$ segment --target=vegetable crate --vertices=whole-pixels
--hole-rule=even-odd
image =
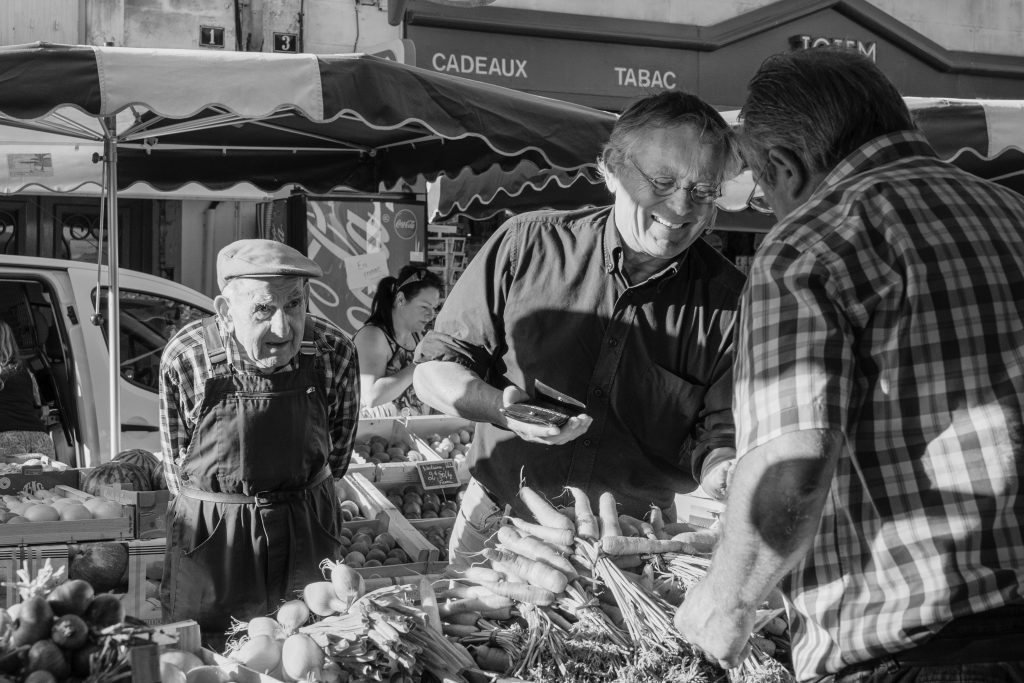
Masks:
[[[166,516],[170,495],[169,491],[165,490],[147,491],[136,491],[126,490],[116,485],[100,487],[101,496],[130,507],[132,524],[132,537],[136,539],[145,539],[162,538],[166,536]]]
[[[37,490],[50,489],[60,485],[78,488],[80,481],[79,471],[75,469],[53,470],[30,467],[22,467],[20,472],[0,475],[0,494],[11,494],[21,492],[28,494],[34,494]]]
[[[20,601],[15,583],[17,579],[17,571],[20,566],[22,548],[18,547],[2,547],[0,551],[0,607],[6,608]]]
[[[353,528],[369,523],[378,525],[376,533],[387,531],[412,561],[407,563],[374,567],[355,567],[356,571],[365,578],[372,577],[389,577],[399,575],[422,574],[426,573],[431,559],[436,559],[436,553],[431,557],[429,544],[408,523],[366,477],[358,473],[354,474],[349,473],[336,484],[339,496],[344,499],[355,501],[367,519],[358,521],[346,522],[342,526]]]
[[[158,592],[162,571],[165,539],[155,539],[142,541],[106,542],[78,544],[59,544],[36,546],[22,546],[19,566],[24,566],[32,577],[49,561],[54,570],[64,566],[66,577],[87,579],[99,592],[111,592],[118,596],[125,608],[126,613],[148,624],[159,624],[163,621]]]
[[[132,538],[132,528],[131,511],[127,506],[119,505],[120,516],[110,518],[48,521],[36,521],[0,524],[0,546],[35,545],[101,540],[126,540]],[[96,498],[67,485],[58,485],[51,489],[57,498],[73,498],[83,501]]]
[[[473,434],[473,423],[464,419],[444,416],[415,416],[406,417],[363,419],[359,421],[356,438],[357,445],[350,471],[359,472],[375,483],[414,483],[420,481],[417,462],[434,462],[446,460],[445,456],[427,442],[431,435],[450,434],[461,430]],[[360,447],[369,446],[370,440],[382,440],[392,447],[397,446],[406,451],[415,451],[422,456],[420,460],[375,463],[365,462],[366,456],[360,453]],[[455,463],[460,481],[468,481],[469,471],[463,459]],[[368,470],[372,465],[372,473]]]
[[[278,679],[255,671],[220,654],[202,647],[200,629],[195,621],[188,620],[159,626],[155,629],[154,640],[161,643],[161,649],[171,647],[196,654],[205,665],[218,666],[224,673],[222,679],[234,683],[282,683]],[[136,676],[136,671],[133,665],[133,683],[153,683],[152,679]],[[157,659],[157,680],[159,680],[159,663]]]
[[[724,509],[724,504],[707,496],[699,490],[690,494],[680,494],[675,497],[676,516],[678,522],[684,522],[707,528],[716,522]]]

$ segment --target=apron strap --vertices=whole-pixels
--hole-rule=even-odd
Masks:
[[[179,491],[179,495],[194,499],[216,503],[256,505],[258,507],[267,507],[278,503],[289,502],[302,499],[308,496],[310,491],[318,487],[331,477],[331,472],[328,468],[324,468],[303,488],[261,492],[254,496],[206,491],[183,487]]]
[[[206,354],[208,364],[212,377],[225,376],[230,374],[230,368],[226,362],[227,358],[226,349],[215,317],[211,316],[203,319],[202,325],[204,350]]]

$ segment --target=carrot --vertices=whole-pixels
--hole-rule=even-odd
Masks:
[[[570,548],[573,544],[575,535],[574,531],[566,529],[558,529],[530,523],[515,517],[511,517],[510,520],[515,527],[534,537],[552,544],[558,547]]]
[[[601,525],[601,537],[616,536],[622,536],[617,510],[616,502],[613,496],[610,492],[603,492],[599,499],[599,513]]]
[[[478,666],[485,671],[497,673],[503,673],[509,670],[512,664],[509,654],[499,647],[484,645],[478,645],[470,648],[471,653]]]
[[[574,499],[574,506],[576,521],[576,532],[579,537],[590,540],[596,540],[599,536],[599,526],[598,519],[593,513],[588,496],[582,489],[575,487],[567,487]]]
[[[468,567],[464,571],[464,575],[467,580],[476,583],[501,581],[505,578],[493,569],[486,567],[477,565]]]
[[[445,623],[442,625],[443,635],[451,637],[460,638],[472,635],[477,633],[481,630],[473,624],[469,626],[465,625],[450,623]]]
[[[685,543],[679,541],[654,539],[638,537],[606,536],[601,539],[601,548],[605,554],[612,556],[621,556],[647,554],[657,554],[669,552],[680,553],[684,551]]]
[[[540,525],[553,528],[574,531],[575,527],[571,520],[560,513],[545,500],[540,494],[529,487],[524,485],[520,488],[519,493],[520,498],[534,516],[536,520]]]
[[[621,528],[624,536],[642,536],[643,534],[641,526],[644,522],[628,515],[619,515],[618,518],[620,528]]]
[[[546,564],[509,552],[486,548],[482,552],[483,556],[493,563],[498,562],[509,566],[515,574],[531,585],[544,588],[556,594],[561,594],[567,586],[569,581],[566,575]]]
[[[449,615],[446,621],[452,624],[456,624],[464,626],[470,626],[477,627],[477,623],[481,617],[479,612],[463,612]]]
[[[487,597],[481,596],[454,600],[438,604],[440,617],[444,619],[451,615],[466,612],[478,612],[482,614],[487,611],[496,610],[511,607],[512,601],[507,597],[491,594]]]
[[[551,605],[555,600],[557,596],[549,590],[523,582],[509,581],[500,581],[502,582],[480,584],[493,593],[507,597],[517,602],[543,606]]]
[[[540,540],[529,536],[525,536],[512,527],[502,526],[497,533],[499,543],[505,548],[517,554],[549,566],[563,573],[568,577],[574,577],[576,573],[572,565],[566,557],[547,544]]]
[[[665,527],[662,510],[656,506],[652,505],[651,510],[648,515],[650,519],[650,523],[656,536],[661,539]]]
[[[512,619],[512,606],[510,603],[509,605],[499,608],[481,610],[480,614],[482,619],[486,619],[500,621],[507,621]]]

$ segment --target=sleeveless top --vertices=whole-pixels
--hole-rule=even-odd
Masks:
[[[391,401],[371,408],[363,408],[359,415],[363,418],[424,415],[430,413],[430,408],[424,404],[417,396],[411,384],[402,394]],[[392,376],[413,363],[414,349],[408,349],[402,346],[384,328],[371,324],[364,327],[375,327],[383,332],[391,350],[391,355],[386,365],[384,377]],[[418,343],[420,339],[419,335],[414,335],[414,339]]]
[[[0,432],[17,431],[29,431],[42,432],[46,431],[40,416],[40,410],[37,406],[33,380],[27,367],[19,363],[15,368],[6,373],[0,373]]]

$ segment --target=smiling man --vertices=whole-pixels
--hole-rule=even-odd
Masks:
[[[240,240],[225,247],[218,256],[217,272],[222,294],[215,299],[216,316],[186,326],[166,345],[161,362],[161,435],[168,485],[175,495],[168,510],[167,549],[161,595],[166,620],[196,619],[209,642],[217,644],[233,617],[243,620],[272,612],[292,591],[320,578],[318,566],[323,559],[337,557],[340,515],[333,485],[346,471],[357,424],[359,384],[355,349],[346,336],[331,323],[306,313],[310,278],[322,276],[320,266],[290,247],[271,240]]]
[[[516,493],[522,481],[553,499],[568,485],[587,490],[595,506],[602,491],[613,492],[623,513],[641,517],[654,505],[668,510],[676,493],[691,492],[699,484],[720,497],[734,453],[731,407],[732,332],[744,276],[700,237],[713,226],[720,183],[734,172],[737,158],[728,126],[715,110],[689,93],[667,92],[639,101],[620,116],[598,161],[615,205],[597,210],[528,213],[507,221],[471,262],[448,297],[433,329],[418,346],[414,385],[420,398],[442,411],[479,421],[471,453],[473,478],[453,529],[449,560],[457,565],[473,561],[495,528],[504,506],[511,505],[524,517]],[[587,405],[559,429],[506,419],[501,409],[533,397],[536,379]]]

